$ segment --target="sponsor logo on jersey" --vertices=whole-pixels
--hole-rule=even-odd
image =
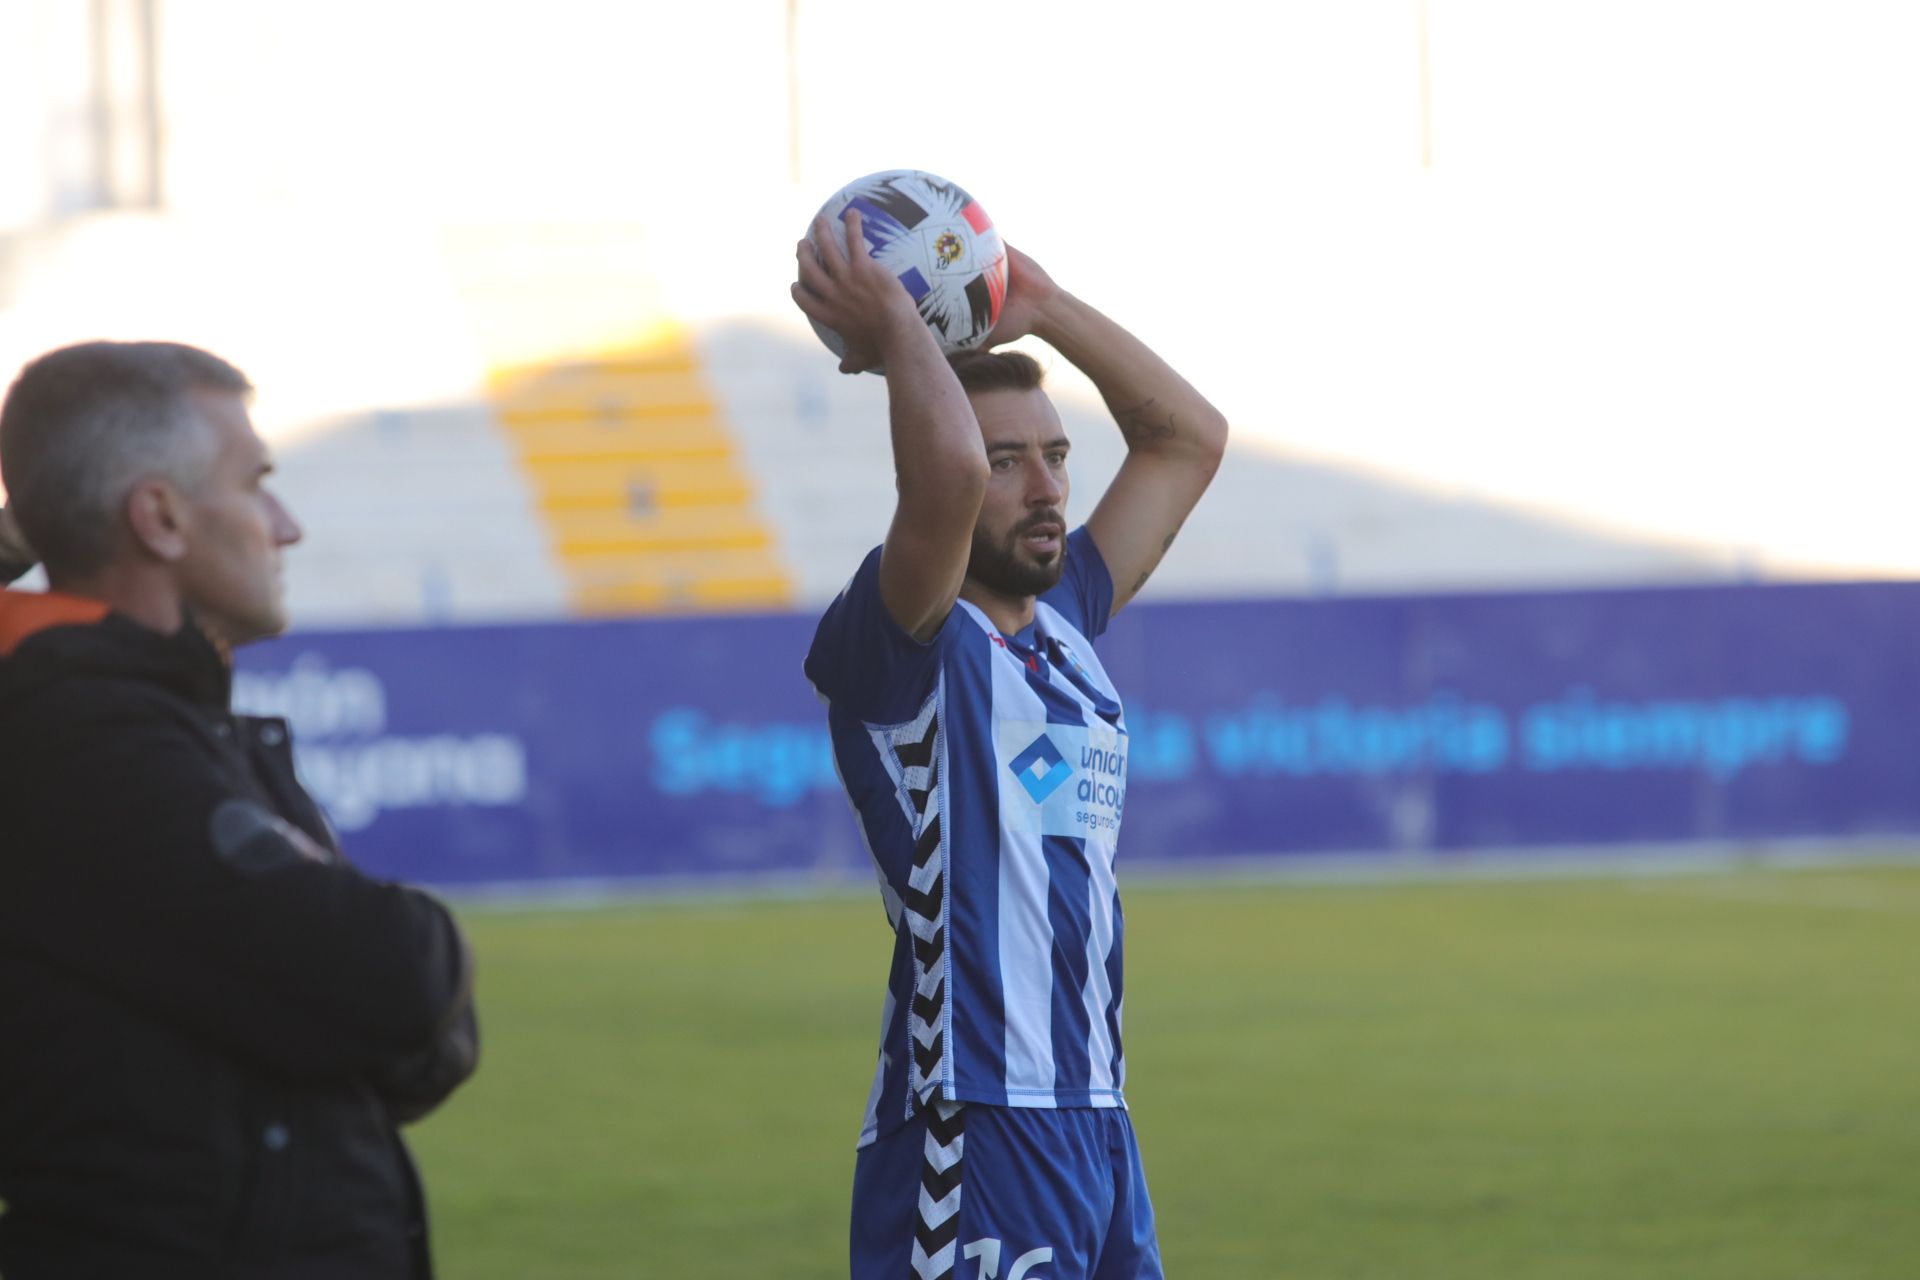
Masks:
[[[1072,776],[1073,770],[1051,739],[1043,732],[1009,762],[1009,767],[1035,804],[1041,804]]]

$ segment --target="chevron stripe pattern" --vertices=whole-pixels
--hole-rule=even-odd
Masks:
[[[959,1213],[963,1187],[964,1108],[958,1103],[936,1102],[926,1110],[927,1125],[911,1262],[915,1280],[952,1280],[958,1252]]]
[[[940,730],[937,702],[930,702],[927,712],[890,744],[897,766],[901,791],[911,810],[915,840],[912,867],[901,900],[906,925],[912,937],[916,979],[908,1020],[911,1039],[910,1094],[924,1098],[936,1091],[945,1077],[948,954],[946,932],[946,885],[942,815],[935,799],[939,794]]]

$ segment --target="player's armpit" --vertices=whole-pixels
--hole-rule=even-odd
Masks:
[[[924,644],[934,638],[950,613],[964,581],[967,558],[965,550],[956,552],[955,542],[962,548],[970,547],[970,523],[968,537],[963,539],[903,526],[904,511],[897,516],[883,549],[879,572],[879,593],[890,617],[906,633]]]

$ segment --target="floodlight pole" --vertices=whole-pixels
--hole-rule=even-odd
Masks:
[[[1422,169],[1431,171],[1433,165],[1432,110],[1432,87],[1428,9],[1428,0],[1416,0],[1419,81],[1420,140]]]
[[[801,165],[799,72],[797,42],[798,0],[786,0],[785,15],[788,141],[790,181],[797,188],[801,182]]]
[[[163,199],[155,0],[93,0],[90,6],[91,68],[91,133],[95,207],[159,209]]]

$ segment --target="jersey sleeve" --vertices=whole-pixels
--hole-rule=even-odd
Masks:
[[[900,627],[886,608],[879,589],[880,548],[875,548],[822,616],[804,664],[805,675],[820,696],[841,711],[872,723],[895,723],[912,718],[937,675],[940,652],[951,627],[945,625],[931,641],[921,642]]]
[[[1088,639],[1095,639],[1106,630],[1112,613],[1113,587],[1110,572],[1088,528],[1084,525],[1070,532],[1062,579],[1040,598],[1058,611]]]

